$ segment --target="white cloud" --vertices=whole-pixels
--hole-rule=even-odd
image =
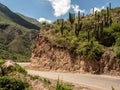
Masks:
[[[52,23],[52,21],[45,18],[40,18],[37,20],[41,23],[45,22],[50,23]]]
[[[106,8],[104,6],[100,7],[102,8],[94,7],[94,12],[95,14],[95,10],[96,11],[100,12],[103,8],[104,9]],[[93,7],[91,10],[90,8],[90,13],[93,13]]]
[[[63,15],[67,13],[71,7],[71,0],[48,0],[51,4],[54,10],[54,15],[57,17]]]
[[[78,13],[79,10],[82,14],[83,13],[85,12],[85,10],[81,10],[79,7],[79,5],[71,5],[71,8],[76,12],[74,13]]]

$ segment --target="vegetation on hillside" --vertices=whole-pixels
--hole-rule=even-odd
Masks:
[[[32,45],[38,33],[38,31],[36,30],[29,30],[23,27],[18,26],[14,26],[7,24],[0,24],[0,58],[5,59],[10,59],[18,61],[17,60],[23,61],[26,60],[26,61],[29,60],[29,59],[31,55],[31,53]],[[7,25],[9,26],[4,26]]]
[[[40,32],[41,35],[50,39],[50,41],[54,42],[54,44],[60,45],[65,48],[68,49],[69,52],[73,54],[80,55],[87,59],[94,59],[99,60],[101,56],[104,52],[106,48],[112,47],[117,55],[118,59],[120,58],[119,46],[120,36],[120,8],[117,8],[113,9],[109,6],[111,6],[111,2],[108,7],[100,12],[94,11],[94,7],[93,10],[93,14],[92,14],[85,16],[81,16],[79,11],[77,16],[76,18],[74,13],[69,13],[69,19],[67,20],[62,19],[58,19],[53,25],[44,27]]]

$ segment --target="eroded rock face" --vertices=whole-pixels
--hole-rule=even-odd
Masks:
[[[107,49],[103,55],[102,56],[100,62],[100,73],[103,73],[108,74],[106,73],[115,74],[120,74],[120,64],[117,62],[116,55],[113,51],[114,50]]]
[[[79,56],[75,56],[69,53],[68,50],[63,47],[57,45],[52,43],[46,38],[43,37],[39,35],[38,36],[36,40],[36,43],[34,47],[31,59],[31,63],[29,67],[32,68],[44,71],[50,71],[67,72],[68,72],[87,73],[85,72],[90,73],[95,73],[93,74],[103,73],[108,73],[113,70],[118,70],[119,72],[120,68],[119,65],[115,59],[115,54],[111,51],[110,53],[109,51],[104,53],[100,61],[94,60],[84,60]]]
[[[92,73],[97,71],[98,69],[99,71],[99,63],[95,60],[90,61],[90,62],[87,60],[82,60],[80,57],[72,55],[63,47],[58,46],[54,44],[54,45],[47,39],[41,36],[38,36],[36,42],[35,46],[34,47],[31,59],[31,63],[30,67],[32,68],[36,68],[40,70],[46,71],[50,71],[50,70],[54,71],[65,72],[77,72],[81,73],[90,72]]]

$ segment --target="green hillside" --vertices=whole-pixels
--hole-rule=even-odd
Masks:
[[[25,16],[20,13],[15,13],[27,21],[32,23],[33,24],[34,24],[41,27],[42,26],[40,22],[33,18]]]
[[[24,19],[10,10],[5,6],[1,4],[0,5],[0,58],[5,59],[10,59],[20,61],[25,60],[25,61],[29,60],[30,56],[31,56],[31,52],[32,44],[33,44],[36,37],[38,33],[38,31],[40,28],[40,27]]]
[[[26,27],[24,28],[35,29],[39,30],[40,28],[40,27],[34,24],[32,24],[32,23],[27,21],[18,15],[13,12],[5,6],[4,5],[0,3],[0,21],[5,22],[11,24],[9,23],[14,24],[16,24]]]
[[[110,7],[105,8],[107,9],[100,11],[102,12],[96,12],[93,14],[92,14],[85,16],[80,15],[80,11],[76,17],[74,13],[69,13],[69,15],[68,20],[60,19],[59,19],[50,26],[44,27],[40,32],[41,36],[42,36],[49,39],[52,43],[53,44],[57,45],[66,49],[70,52],[71,55],[79,55],[86,59],[90,60],[93,59],[100,60],[101,57],[105,51],[106,50],[109,48],[116,53],[116,55],[119,61],[120,61],[120,9],[119,7],[112,9],[110,9]]]

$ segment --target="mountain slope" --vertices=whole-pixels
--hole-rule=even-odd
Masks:
[[[18,15],[14,13],[5,6],[1,4],[0,5],[0,58],[5,59],[10,59],[18,61],[18,60],[20,61],[25,60],[25,61],[29,60],[30,56],[31,56],[31,52],[32,44],[33,44],[36,37],[38,33],[39,28],[40,29],[37,25],[33,24],[32,23],[27,21]]]
[[[35,29],[39,30],[41,28],[39,27],[38,26],[31,23],[22,18],[18,15],[13,12],[5,6],[4,5],[0,3],[0,20],[3,20],[2,17],[3,19],[4,17],[4,21],[8,22],[7,21],[11,22],[10,21],[13,23],[16,23],[17,24],[25,27],[31,29]]]
[[[20,13],[15,13],[27,21],[32,23],[33,24],[34,24],[41,27],[42,26],[40,22],[33,18],[25,16],[24,15]]]

